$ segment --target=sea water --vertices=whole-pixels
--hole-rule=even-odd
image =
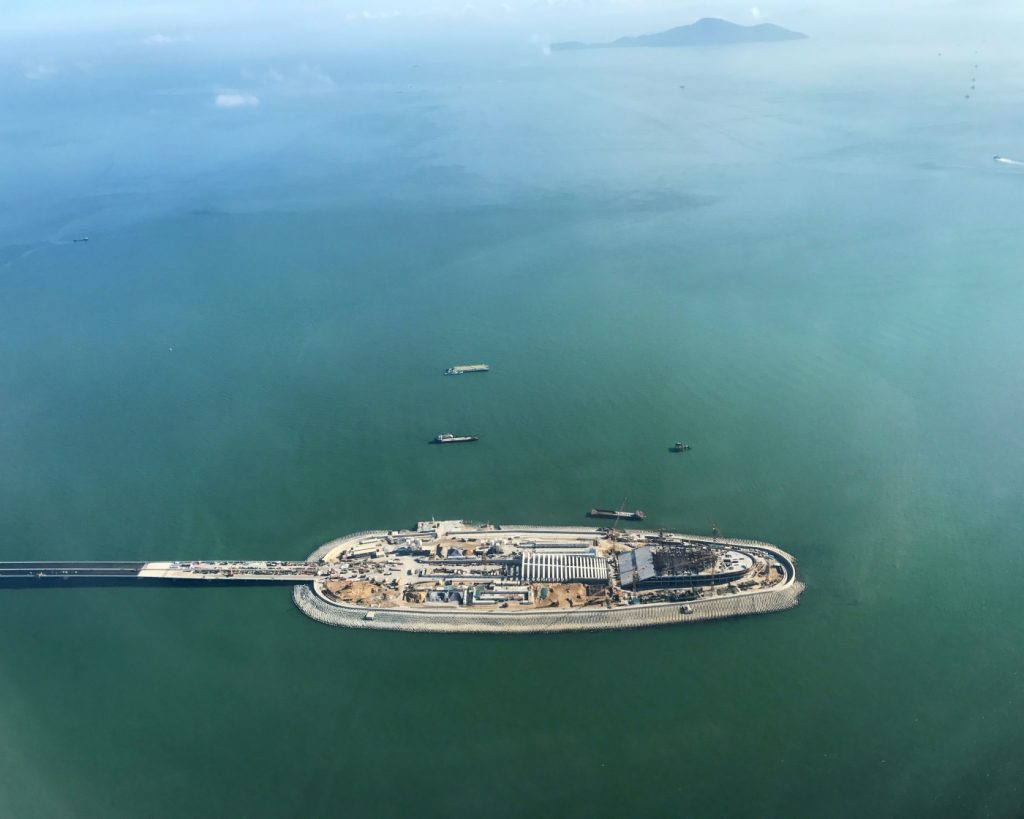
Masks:
[[[357,530],[409,526],[429,517],[581,526],[590,506],[643,508],[650,526],[771,541],[796,555],[807,590],[798,609],[776,615],[640,632],[499,637],[365,633],[324,627],[300,615],[285,588],[8,590],[0,593],[0,813],[9,816],[439,815],[777,815],[1009,814],[1020,810],[1022,478],[1024,175],[1000,163],[1024,124],[1010,64],[995,62],[972,100],[963,97],[974,54],[920,51],[841,55],[811,41],[768,48],[449,55],[321,65],[334,83],[317,93],[266,92],[253,110],[220,110],[190,94],[188,79],[160,67],[142,79],[163,96],[127,84],[109,99],[7,87],[5,99],[21,125],[4,130],[5,228],[0,284],[0,525],[3,559],[302,558],[324,541]],[[472,447],[428,447],[440,432],[480,435]],[[489,363],[489,374],[444,379],[447,365]]]

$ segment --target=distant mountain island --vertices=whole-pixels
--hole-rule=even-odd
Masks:
[[[750,43],[771,42],[805,39],[807,35],[767,23],[749,26],[738,25],[718,18],[703,18],[692,24],[673,28],[659,33],[630,37],[623,37],[608,43],[591,44],[571,41],[551,44],[552,50],[574,50],[600,48],[714,46]]]

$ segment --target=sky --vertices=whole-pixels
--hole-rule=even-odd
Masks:
[[[659,31],[712,15],[745,24],[772,22],[842,46],[926,43],[940,49],[970,42],[1011,51],[1024,41],[1024,3],[1014,0],[784,0],[360,0],[6,0],[0,6],[0,80],[16,78],[32,84],[59,81],[102,64],[143,62],[148,64],[207,59],[296,58],[315,62],[321,55],[381,55],[431,51],[474,50],[545,51],[550,43],[565,40],[599,41]],[[254,107],[254,98],[229,95],[220,104],[239,108]]]
[[[4,0],[0,14],[0,82],[16,80],[37,86],[61,81],[112,63],[153,65],[213,59],[289,58],[310,61],[341,54],[381,56],[464,49],[545,52],[549,43],[561,40],[599,41],[658,31],[712,15],[745,24],[770,22],[801,31],[820,41],[835,41],[837,47],[926,44],[939,48],[982,42],[992,49],[1015,50],[1024,39],[1024,4],[1016,0],[766,0],[423,0],[103,0]],[[228,89],[219,103],[226,107],[255,107],[255,97],[238,96]]]
[[[1004,21],[1009,25],[1024,25],[1024,10],[1017,0],[890,0],[686,0],[288,0],[30,0],[4,0],[0,38],[11,40],[56,37],[73,39],[101,32],[148,31],[155,44],[172,45],[175,39],[202,31],[216,32],[223,42],[244,38],[245,32],[272,27],[276,41],[315,44],[335,36],[344,40],[362,37],[437,35],[439,31],[477,33],[498,29],[517,37],[525,31],[544,37],[613,37],[684,24],[705,16],[717,16],[741,23],[771,22],[812,31],[843,32],[912,39],[978,22]]]

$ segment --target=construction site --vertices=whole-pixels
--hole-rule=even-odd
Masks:
[[[346,610],[345,625],[356,610],[368,626],[388,613],[489,613],[492,620],[516,614],[578,611],[609,612],[626,607],[673,604],[685,615],[703,600],[773,591],[795,583],[795,563],[789,555],[768,544],[723,539],[716,534],[704,537],[657,531],[620,530],[613,528],[502,526],[451,520],[422,522],[413,530],[362,533],[330,542],[310,557],[329,569],[311,587],[320,608],[324,604]],[[309,596],[297,591],[296,602]]]

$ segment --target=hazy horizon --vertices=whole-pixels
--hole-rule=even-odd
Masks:
[[[946,83],[951,107],[962,101],[976,62],[983,64],[972,107],[1005,107],[1009,131],[1024,93],[1017,79],[1015,49],[1024,13],[1009,3],[912,3],[872,12],[869,4],[836,4],[828,10],[798,2],[753,6],[742,3],[583,2],[369,3],[306,2],[284,12],[274,3],[217,3],[19,2],[5,11],[0,62],[0,147],[11,160],[0,166],[1,243],[19,245],[60,238],[62,231],[94,231],[117,222],[114,209],[135,220],[174,205],[185,195],[193,207],[224,207],[232,192],[264,189],[269,162],[286,141],[292,154],[305,154],[302,175],[319,163],[322,176],[353,180],[366,158],[387,153],[386,139],[366,139],[367,115],[385,95],[405,94],[407,116],[424,118],[418,172],[429,168],[437,134],[428,125],[443,101],[432,96],[431,82],[464,76],[466,88],[486,78],[501,83],[503,69],[526,68],[536,80],[556,75],[581,57],[550,53],[548,43],[564,39],[597,40],[657,31],[712,15],[747,24],[770,21],[808,34],[807,42],[708,51],[704,62],[755,80],[761,74],[779,79],[796,94],[828,93],[831,82],[858,83],[877,94],[877,107],[898,106],[902,95]],[[464,151],[466,170],[483,176],[479,196],[511,195],[513,188],[558,188],[556,168],[525,167],[515,179],[501,174],[489,144]],[[941,114],[946,122],[970,126],[975,110],[961,105]],[[990,153],[1024,154],[1000,133],[993,133]],[[694,159],[675,157],[666,164],[664,184]],[[277,181],[289,181],[289,160],[272,166]],[[290,179],[294,198],[316,178]],[[620,64],[624,72],[643,61],[639,54]],[[770,144],[758,151],[758,161],[772,160]],[[341,141],[332,150],[325,134],[334,133]],[[460,121],[447,119],[445,130],[461,128]],[[533,116],[552,116],[541,105]],[[279,206],[289,199],[278,191]]]

